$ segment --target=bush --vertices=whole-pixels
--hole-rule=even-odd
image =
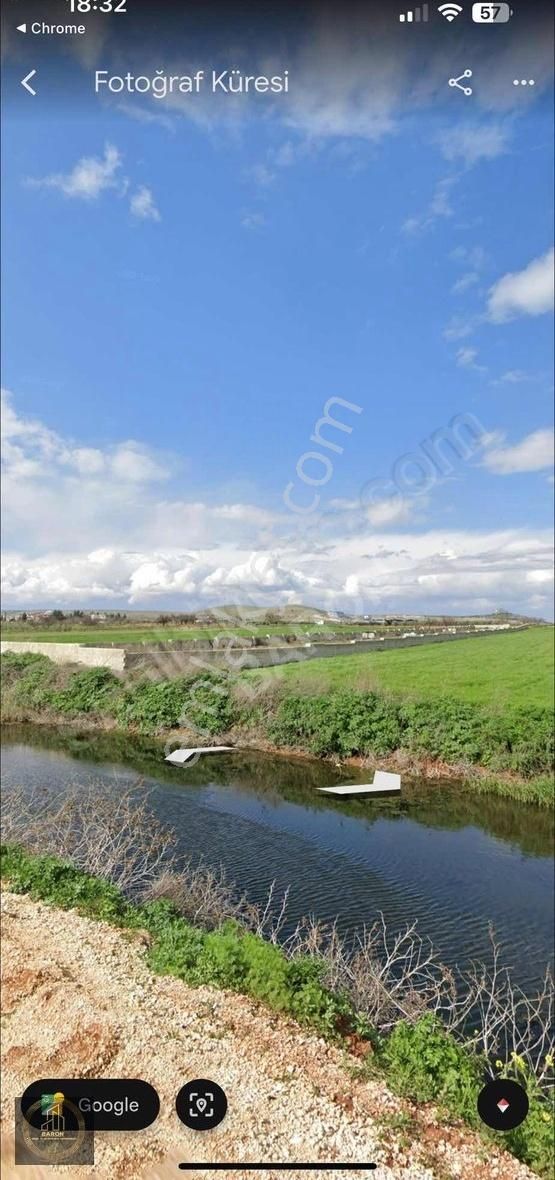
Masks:
[[[415,1024],[399,1023],[379,1049],[379,1060],[386,1070],[388,1083],[399,1093],[418,1102],[437,1102],[472,1126],[483,1129],[477,1110],[477,1095],[490,1074],[484,1070],[485,1063],[468,1052],[446,1033],[432,1014],[427,1014]],[[516,1129],[499,1137],[515,1156],[526,1163],[541,1176],[552,1177],[554,1168],[553,1103],[542,1097],[534,1078],[514,1053],[509,1067],[502,1067],[498,1076],[512,1076],[528,1090],[529,1112],[525,1121]]]
[[[351,690],[338,690],[324,696],[287,696],[279,702],[275,715],[268,723],[270,737],[277,743],[305,749],[320,756],[335,755],[343,757],[356,754],[383,756],[401,748],[418,756],[440,759],[451,764],[467,763],[486,766],[499,770],[512,770],[527,776],[551,770],[553,764],[554,742],[552,719],[547,710],[519,710],[501,714],[490,713],[474,705],[450,699],[423,701],[394,700],[374,693]]]
[[[136,726],[141,732],[151,734],[161,730],[175,728],[180,725],[211,734],[223,732],[232,722],[232,709],[229,691],[222,677],[204,675],[200,677],[184,677],[169,681],[143,682],[127,690],[117,707],[117,719],[127,726]]]
[[[16,705],[39,708],[49,705],[49,688],[54,682],[57,670],[53,662],[45,656],[40,654],[7,652],[1,657],[2,681],[2,694],[9,690],[11,698]]]
[[[71,716],[82,714],[97,714],[101,716],[112,713],[121,692],[120,680],[109,669],[102,667],[92,667],[74,673],[67,687],[50,693],[49,700],[53,707]]]
[[[42,667],[48,666],[55,667],[52,663],[45,655],[32,653],[20,653],[8,651],[1,655],[0,661],[2,685],[7,685],[30,669],[38,665]]]
[[[343,690],[328,695],[311,697],[295,696],[287,697],[280,702],[275,718],[270,724],[270,734],[275,741],[294,746],[300,745],[319,755],[337,754],[343,756],[364,753],[388,754],[400,745],[401,735],[397,706],[392,702],[371,692],[361,693],[351,690]]]

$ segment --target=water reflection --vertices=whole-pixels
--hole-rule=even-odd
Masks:
[[[273,879],[280,890],[290,887],[290,923],[310,911],[325,920],[337,920],[342,932],[350,932],[382,911],[393,930],[415,919],[451,964],[489,956],[487,925],[492,920],[520,982],[529,987],[537,983],[551,954],[553,913],[552,817],[549,812],[492,796],[477,797],[446,780],[405,782],[401,797],[334,799],[319,795],[315,788],[358,776],[313,760],[284,758],[246,750],[202,760],[187,769],[165,765],[160,743],[125,736],[11,726],[4,729],[3,770],[6,781],[53,786],[102,781],[117,790],[141,777],[150,784],[155,811],[176,829],[182,854],[224,865],[230,877],[257,902],[264,898]]]

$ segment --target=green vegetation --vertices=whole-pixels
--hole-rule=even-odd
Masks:
[[[353,690],[336,690],[322,696],[285,696],[279,703],[275,714],[269,723],[269,734],[278,745],[298,746],[320,756],[336,754],[342,757],[359,754],[387,755],[401,749],[417,756],[439,759],[449,764],[468,764],[485,766],[496,771],[511,770],[526,776],[548,771],[552,765],[554,739],[552,718],[548,710],[524,709],[495,714],[471,705],[449,699],[414,702],[387,698],[372,692],[357,692]]]
[[[136,644],[156,644],[200,639],[209,640],[219,636],[260,637],[273,636],[299,636],[305,641],[307,634],[318,637],[341,634],[348,638],[368,629],[368,624],[340,624],[326,623],[318,625],[308,622],[300,624],[282,623],[254,624],[245,626],[223,620],[220,625],[194,626],[189,625],[177,626],[157,624],[140,624],[133,623],[108,626],[95,625],[84,626],[74,625],[42,627],[30,624],[24,626],[14,623],[2,625],[1,634],[3,640],[66,643],[82,643],[102,646]],[[375,631],[385,631],[384,627],[374,627]]]
[[[492,710],[535,707],[548,708],[553,707],[554,675],[554,635],[552,627],[537,627],[513,633],[466,638],[452,642],[368,653],[295,663],[248,674],[266,679],[279,675],[290,692],[321,693],[340,688],[375,689],[420,699],[452,698],[474,704],[485,705]]]
[[[420,1103],[433,1101],[478,1130],[483,1128],[476,1107],[476,1097],[484,1082],[483,1063],[447,1034],[433,1014],[428,1013],[415,1023],[399,1022],[385,1042],[379,1055],[380,1064],[385,1069],[388,1083],[397,1093]],[[497,1076],[514,1078],[527,1090],[530,1104],[528,1117],[519,1128],[503,1135],[503,1141],[511,1152],[541,1176],[552,1176],[555,1162],[552,1113],[538,1091],[536,1083],[523,1063],[514,1053],[509,1063],[496,1062]]]
[[[500,1076],[516,1076],[528,1089],[530,1108],[528,1119],[515,1131],[498,1138],[481,1127],[476,1110],[476,1097],[482,1085],[485,1062],[454,1040],[430,1012],[413,1023],[402,1021],[396,1024],[388,1037],[378,1036],[358,1014],[346,996],[329,989],[322,984],[323,962],[304,954],[288,959],[281,949],[229,920],[214,930],[205,930],[186,921],[168,899],[132,905],[112,883],[91,876],[52,856],[29,855],[16,845],[2,847],[2,876],[12,890],[129,929],[146,929],[153,938],[147,954],[150,967],[157,973],[174,975],[192,986],[210,984],[253,996],[273,1010],[286,1013],[326,1037],[338,1040],[354,1030],[368,1041],[369,1052],[361,1068],[371,1075],[379,1071],[392,1089],[418,1103],[433,1102],[444,1108],[449,1116],[460,1117],[492,1141],[496,1139],[543,1177],[553,1175],[553,1113],[520,1059],[495,1063]]]
[[[147,735],[160,735],[181,727],[205,738],[231,735],[238,743],[264,739],[276,745],[322,757],[400,757],[420,763],[429,759],[459,768],[477,791],[493,790],[517,799],[549,805],[552,801],[553,727],[551,710],[535,705],[506,708],[490,708],[449,695],[413,697],[333,686],[324,694],[291,692],[296,680],[289,674],[281,681],[268,681],[259,671],[253,685],[251,673],[243,673],[238,680],[210,671],[165,681],[125,681],[106,669],[54,665],[45,655],[6,653],[1,661],[4,720],[82,719],[91,724],[104,724]],[[391,652],[381,660],[397,656],[423,656],[425,649],[411,652]],[[476,767],[489,770],[489,777],[469,772]],[[300,672],[307,674],[314,665],[305,664]],[[501,643],[521,637],[503,637]]]
[[[154,937],[148,953],[149,964],[158,974],[171,974],[194,986],[207,984],[247,994],[335,1039],[352,1030],[361,1033],[364,1023],[356,1014],[345,997],[327,990],[321,982],[324,963],[308,956],[288,959],[279,948],[245,929],[238,922],[228,920],[215,930],[205,930],[186,921],[171,902],[165,899],[134,905],[111,883],[89,875],[55,857],[30,855],[16,846],[2,846],[2,878],[8,880],[11,889],[65,908],[73,908],[90,917],[107,920],[121,927],[145,929]]]

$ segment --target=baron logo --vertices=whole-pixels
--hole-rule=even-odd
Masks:
[[[39,1099],[22,1111],[21,1099],[16,1101],[15,1124],[16,1128],[15,1147],[15,1165],[38,1163],[55,1166],[70,1163],[77,1165],[94,1163],[92,1131],[86,1129],[84,1118],[77,1105],[68,1099],[61,1090],[53,1093],[42,1093]]]

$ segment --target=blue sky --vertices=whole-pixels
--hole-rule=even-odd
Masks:
[[[487,610],[501,605],[547,616],[550,604],[552,332],[552,128],[549,78],[544,71],[533,94],[495,87],[485,63],[472,100],[445,87],[440,73],[429,95],[411,105],[381,80],[365,94],[319,78],[320,100],[314,103],[310,72],[286,106],[234,108],[233,118],[199,104],[196,109],[139,100],[105,101],[84,89],[72,109],[18,95],[9,106],[4,124],[4,383],[7,393],[4,605],[180,607],[243,600],[262,603],[296,601],[357,610]],[[425,457],[430,438],[459,415],[473,415],[480,437],[439,472]],[[333,412],[350,430],[327,429],[328,448],[309,440],[329,398],[345,400]],[[291,498],[304,508],[319,496],[312,513],[293,512],[282,494],[292,483]]]

